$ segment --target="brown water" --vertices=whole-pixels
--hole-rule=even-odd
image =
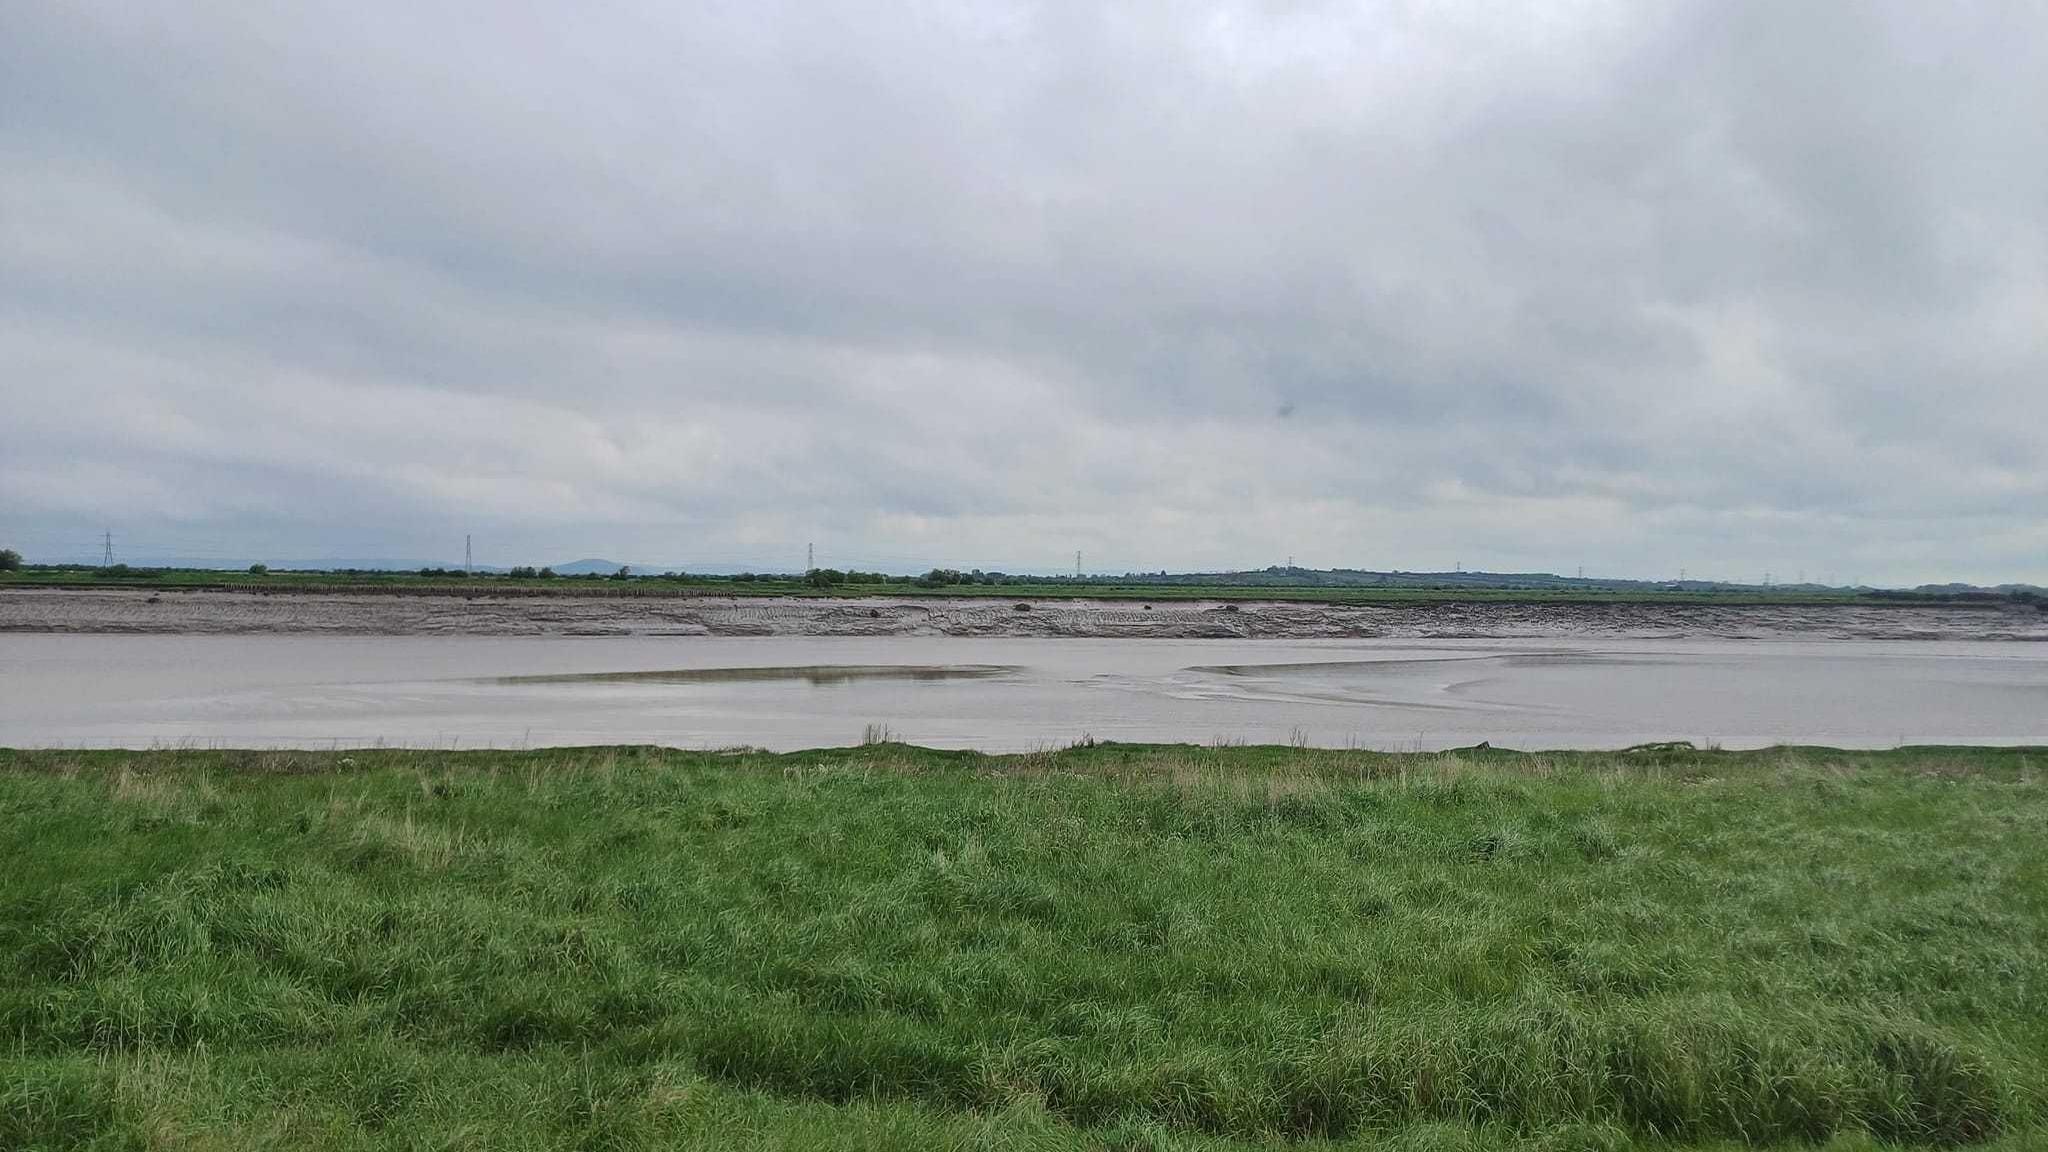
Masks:
[[[855,743],[870,724],[915,744],[1007,750],[1055,746],[1078,740],[1286,743],[1426,750],[1486,741],[1510,747],[1611,747],[1674,738],[1742,747],[1784,742],[1883,747],[1901,743],[2048,743],[2048,643],[2030,641],[1480,640],[1161,640],[902,637],[445,637],[97,635],[0,634],[0,746],[527,746],[624,743],[789,749]]]

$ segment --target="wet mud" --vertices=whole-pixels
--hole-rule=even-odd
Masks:
[[[918,598],[791,598],[535,596],[517,597],[225,591],[28,589],[0,589],[0,632],[228,634],[623,636],[912,636],[1239,639],[1630,637],[1634,638],[2048,640],[2048,615],[2025,607],[1869,604],[1775,605],[1466,602],[1351,605],[1242,601],[1097,601]]]

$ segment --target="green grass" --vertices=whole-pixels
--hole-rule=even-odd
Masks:
[[[886,745],[775,756],[625,749],[468,753],[0,752],[0,1148],[1218,1148],[1328,1144],[1410,1150],[1953,1146],[2040,1148],[2048,1141],[2048,789],[2044,749],[1395,755],[1284,749],[1101,746],[1002,758]]]

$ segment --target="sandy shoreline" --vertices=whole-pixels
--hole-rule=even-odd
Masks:
[[[1984,640],[2048,640],[2048,614],[2024,608],[1849,604],[1768,606],[1488,602],[1346,605],[1268,602],[1166,601],[1156,602],[933,598],[513,597],[192,590],[0,589],[0,632],[157,633],[163,634],[885,636],[1078,637],[1299,639],[1365,637],[1421,638],[1558,636]]]

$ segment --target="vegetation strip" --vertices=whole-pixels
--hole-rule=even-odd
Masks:
[[[0,572],[0,589],[146,588],[183,591],[479,597],[932,597],[1131,601],[1260,601],[1344,604],[1475,603],[1521,604],[1887,605],[1995,610],[2017,606],[2048,611],[2048,598],[2032,587],[1903,590],[1830,588],[1812,585],[1765,587],[1694,581],[1581,580],[1538,574],[1521,575],[1328,572],[1282,569],[1245,573],[1052,576],[934,570],[918,577],[821,569],[805,573],[764,574],[636,573],[558,575],[528,568],[492,573],[433,568],[416,571],[360,570],[272,570],[258,564],[247,571],[115,566],[29,565]]]
[[[0,1147],[1224,1147],[1324,1141],[1379,1148],[2037,1147],[2048,1134],[2048,867],[2048,749],[1923,749],[1868,753],[1798,748],[1732,754],[1669,745],[1616,754],[1468,752],[1406,755],[1268,748],[1096,746],[1005,758],[886,745],[780,755],[619,748],[537,752],[0,752]]]

